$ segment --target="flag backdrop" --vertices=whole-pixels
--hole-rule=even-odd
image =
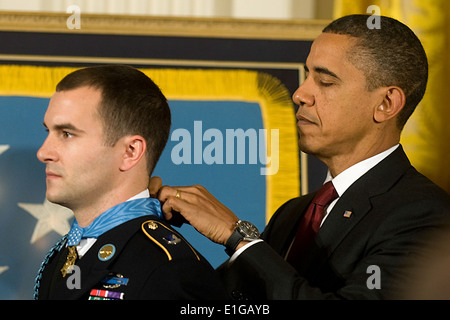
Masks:
[[[450,1],[444,0],[336,0],[335,7],[335,18],[350,14],[371,14],[375,12],[367,12],[367,8],[371,5],[377,5],[380,9],[380,14],[394,18],[406,24],[417,34],[423,45],[427,54],[429,62],[429,80],[426,94],[404,129],[401,142],[413,165],[421,172],[450,193],[450,168],[449,164],[450,152],[450,104],[448,100],[448,86],[450,82]]]
[[[290,94],[278,79],[268,74],[254,71],[234,70],[140,69],[158,84],[168,99],[172,114],[171,136],[154,174],[163,177],[163,184],[174,185],[202,184],[242,219],[253,221],[259,229],[263,229],[268,219],[283,202],[299,195],[299,156],[296,125]],[[63,235],[67,233],[73,220],[72,211],[45,201],[45,165],[37,160],[36,153],[46,136],[42,121],[50,98],[58,81],[65,75],[76,69],[65,67],[48,67],[0,65],[0,299],[31,299],[35,276],[41,262],[48,249]],[[259,132],[260,129],[267,129],[267,156],[278,154],[279,168],[274,175],[261,175],[261,168],[269,168],[260,159],[255,163],[250,163],[249,152],[250,139],[246,140],[246,155],[242,164],[237,164],[237,153],[241,151],[235,146],[234,164],[227,163],[225,145],[226,133],[228,129]],[[216,267],[227,258],[222,247],[214,244],[199,234],[190,226],[183,226],[180,232]],[[204,134],[210,129],[223,138],[223,164],[206,164],[205,157],[206,149],[219,142]],[[191,136],[191,164],[177,164],[181,154],[177,152],[180,140],[173,137],[174,131],[181,129]],[[271,129],[278,129],[279,145],[270,144]],[[260,136],[258,142],[257,151],[261,152]],[[200,163],[196,165],[194,157],[200,158]],[[214,156],[220,157],[216,148]],[[200,150],[200,154],[195,155],[195,150]]]

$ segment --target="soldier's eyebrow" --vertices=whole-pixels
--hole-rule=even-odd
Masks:
[[[69,130],[73,132],[81,133],[85,132],[84,131],[74,126],[73,124],[69,123],[60,123],[62,124],[57,124],[53,125],[51,129],[59,131]],[[47,130],[49,129],[47,125],[44,120],[43,125]]]

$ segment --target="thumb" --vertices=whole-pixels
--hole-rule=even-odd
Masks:
[[[157,198],[158,193],[162,186],[162,179],[159,177],[155,176],[150,178],[148,189],[149,189],[150,195],[153,198]]]

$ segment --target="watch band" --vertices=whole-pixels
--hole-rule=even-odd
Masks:
[[[226,248],[225,250],[227,254],[231,256],[235,252],[237,247],[243,240],[247,240],[251,241],[254,240],[259,239],[260,235],[259,231],[254,225],[247,221],[243,221],[239,220],[236,224],[235,228],[233,232],[230,237],[225,244]]]
[[[239,245],[239,243],[243,241],[244,237],[239,231],[238,228],[235,228],[232,234],[228,240],[227,241],[225,246],[226,246],[225,252],[229,255],[231,256],[235,251],[237,246]]]

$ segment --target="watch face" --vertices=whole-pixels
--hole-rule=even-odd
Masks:
[[[258,230],[254,225],[249,222],[245,221],[241,221],[239,224],[239,228],[240,230],[246,237],[256,239],[260,237],[260,234]]]

